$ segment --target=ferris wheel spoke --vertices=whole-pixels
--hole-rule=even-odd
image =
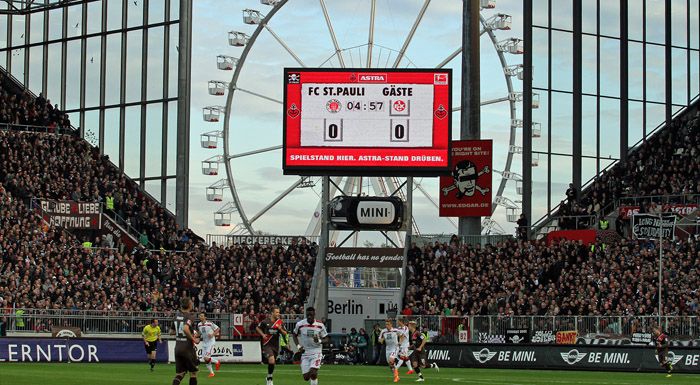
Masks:
[[[366,67],[371,69],[372,61],[372,52],[374,36],[374,29],[376,10],[376,0],[371,0],[371,6],[370,19],[369,28],[368,41],[367,62]]]
[[[342,53],[335,34],[332,23],[329,16],[326,5],[324,0],[319,0],[326,22],[329,32],[332,41],[335,49],[336,55],[338,58],[339,63],[342,68],[345,68],[345,65]]]
[[[425,189],[420,183],[415,183],[416,188],[430,201],[435,208],[439,209],[439,205],[438,204],[434,199]],[[448,221],[456,228],[458,227],[454,220],[450,217],[447,217]]]
[[[505,96],[507,97],[504,97],[493,99],[483,101],[479,104],[482,106],[504,102],[509,101],[511,97]],[[456,106],[458,107],[454,107],[450,110],[453,112],[460,111],[462,107],[460,106]]]
[[[405,40],[403,45],[397,56],[392,68],[398,68],[399,65],[404,56],[405,52],[409,45],[428,7],[430,0],[425,0],[421,9],[408,35]]]
[[[256,92],[241,88],[237,86],[234,86],[234,89],[239,91],[245,93],[264,99],[270,101],[280,104],[284,104],[281,100],[270,97]]]
[[[456,50],[449,55],[441,62],[435,67],[438,68],[442,68],[446,65],[462,52],[462,47],[458,47]],[[480,36],[486,33],[487,31],[486,29],[482,29],[480,32]]]
[[[274,32],[267,24],[263,24],[264,27],[278,42],[297,62],[300,66],[305,67],[307,66],[301,61],[301,60],[297,54]]]
[[[285,190],[276,198],[272,201],[259,212],[250,218],[249,222],[252,224],[253,223],[278,203],[293,191],[303,182],[303,178],[299,178],[298,180]]]
[[[230,154],[229,159],[240,158],[263,153],[277,150],[282,149],[282,145],[277,145],[279,146],[273,146],[265,148],[254,150],[237,154],[231,155]]]

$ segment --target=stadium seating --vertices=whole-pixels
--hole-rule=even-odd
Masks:
[[[151,253],[139,247],[129,254],[112,249],[84,249],[72,235],[42,223],[40,218],[32,214],[22,200],[15,198],[0,185],[0,309],[24,308],[29,309],[117,310],[134,311],[169,311],[176,308],[178,299],[184,292],[193,298],[197,308],[211,312],[260,313],[269,311],[270,304],[278,304],[285,313],[300,313],[311,282],[315,257],[315,249],[304,244],[287,247],[252,245],[239,245],[227,247],[211,247],[198,243],[186,251]]]
[[[583,190],[578,200],[562,201],[560,208],[554,216],[573,216],[606,215],[614,210],[619,199],[627,197],[633,197],[700,194],[700,119],[700,106],[697,102],[681,115],[675,119],[669,127],[665,127],[629,154],[627,161],[619,163],[599,175],[587,189]],[[565,218],[560,221],[560,228],[565,229],[583,228],[579,223],[574,223],[575,219]],[[643,209],[649,209],[651,199],[643,205]]]
[[[409,254],[407,284],[405,300],[413,314],[485,315],[489,314],[512,315],[652,315],[658,310],[658,250],[642,241],[627,240],[605,245],[598,243],[592,247],[570,241],[563,240],[548,246],[542,241],[521,242],[515,241],[504,242],[482,248],[478,245],[436,244],[422,248],[414,247]],[[700,242],[691,239],[666,246],[663,301],[665,315],[699,315],[696,290],[700,282],[695,266],[700,262]]]

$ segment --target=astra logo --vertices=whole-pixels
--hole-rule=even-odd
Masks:
[[[568,352],[564,352],[560,353],[561,357],[564,361],[570,365],[573,365],[577,363],[583,359],[587,354],[588,353],[580,353],[578,350],[574,349]]]
[[[491,360],[497,353],[498,352],[491,352],[488,348],[484,348],[478,352],[472,352],[473,355],[476,360],[482,364],[487,362]]]

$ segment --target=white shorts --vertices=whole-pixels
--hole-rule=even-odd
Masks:
[[[386,359],[388,364],[391,360],[396,360],[397,356],[398,358],[399,349],[397,348],[392,348],[394,349],[388,348],[386,350]]]
[[[304,353],[301,357],[301,368],[302,374],[306,374],[312,369],[319,369],[322,363],[322,359],[323,357],[322,353]]]
[[[210,342],[208,343],[202,343],[201,346],[201,352],[202,358],[207,357],[211,357],[215,344],[215,342]]]
[[[398,353],[398,357],[402,359],[408,359],[408,357],[410,354],[408,347],[400,347]]]

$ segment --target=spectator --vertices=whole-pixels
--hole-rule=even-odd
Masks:
[[[7,318],[6,316],[2,316],[2,318],[0,318],[0,337],[6,337],[7,335],[7,325],[8,323]]]
[[[621,237],[625,238],[624,230],[625,222],[621,214],[618,214],[615,221],[615,230],[617,234]]]
[[[518,227],[517,228],[517,238],[521,240],[526,241],[528,238],[528,222],[526,217],[524,213],[521,213],[519,218],[516,223],[517,223]]]
[[[359,362],[364,364],[368,362],[369,358],[367,352],[368,354],[368,346],[370,337],[369,336],[364,328],[360,328],[359,332],[358,341],[358,345]]]
[[[379,338],[381,331],[379,324],[374,323],[372,332],[370,336],[370,340],[372,345],[373,353],[372,361],[372,365],[377,365],[379,364],[382,351],[382,345],[379,340]]]
[[[567,198],[567,202],[570,204],[574,203],[576,200],[577,195],[577,191],[573,184],[574,183],[570,183],[568,189],[567,189],[565,194]]]

